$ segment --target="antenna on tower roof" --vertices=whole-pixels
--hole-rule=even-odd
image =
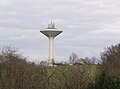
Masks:
[[[48,25],[48,29],[55,29],[55,23],[51,21],[50,25],[49,23]]]

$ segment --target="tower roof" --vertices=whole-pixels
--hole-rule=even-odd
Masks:
[[[59,30],[55,30],[47,29],[48,30],[39,31],[42,33],[46,36],[49,37],[55,37],[61,33],[63,32]]]
[[[51,23],[47,25],[49,26],[45,29],[40,31],[42,33],[46,36],[49,37],[55,37],[64,31],[59,30],[56,28],[55,27],[55,22],[54,24],[51,20]]]

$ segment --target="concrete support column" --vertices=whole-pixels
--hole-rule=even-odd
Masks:
[[[49,66],[53,66],[54,60],[54,37],[49,37]]]

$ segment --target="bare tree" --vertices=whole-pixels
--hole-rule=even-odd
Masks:
[[[70,56],[69,57],[69,63],[72,64],[78,59],[78,57],[76,53],[72,52]]]
[[[26,61],[26,57],[25,59],[21,54],[17,53],[17,51],[8,47],[9,48],[5,48],[1,51],[0,56],[0,61],[1,59],[0,66],[0,89],[46,89],[48,88],[47,81],[47,71],[45,67],[42,67]]]
[[[48,66],[48,62],[46,61],[41,61],[40,64],[42,66],[46,66],[47,67]]]
[[[107,72],[108,72],[113,75],[114,74],[119,74],[120,76],[120,44],[113,46],[112,44],[112,46],[107,48],[101,55],[102,62],[103,66]]]
[[[90,57],[92,58],[85,57],[84,60],[87,64],[95,64],[97,60],[97,58],[95,57]]]

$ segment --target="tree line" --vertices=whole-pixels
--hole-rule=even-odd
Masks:
[[[20,53],[16,50],[9,47],[7,47],[3,48],[0,52],[0,89],[120,89],[120,44],[119,44],[112,46],[105,49],[104,52],[101,53],[101,60],[102,60],[101,64],[91,65],[76,65],[68,66],[70,65],[65,66],[61,66],[53,67],[44,66],[41,64],[37,64],[27,61],[27,58],[26,58]],[[73,62],[78,58],[76,54],[73,53],[69,59],[70,62]],[[88,63],[93,63],[93,59],[91,62],[88,57],[86,59]]]

